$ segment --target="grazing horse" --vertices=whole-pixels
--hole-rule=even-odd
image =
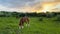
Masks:
[[[26,26],[29,26],[29,18],[25,16],[21,18],[19,24],[19,28],[22,28],[20,29],[24,28],[24,23],[26,23]]]

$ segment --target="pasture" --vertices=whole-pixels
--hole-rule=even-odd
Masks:
[[[44,16],[43,21],[39,21],[39,17],[30,17],[30,27],[26,27],[25,25],[24,29],[21,30],[18,28],[19,24],[18,26],[19,22],[19,18],[11,17],[0,17],[0,34],[60,34],[60,22],[58,21],[53,21],[57,18],[56,17],[50,18],[45,18]]]

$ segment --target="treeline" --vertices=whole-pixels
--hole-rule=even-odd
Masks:
[[[23,13],[19,12],[21,13],[17,12],[12,12],[0,11],[0,17],[21,17],[25,15],[31,17],[54,17],[58,15],[60,15],[60,12],[55,12],[49,13],[51,12],[43,13],[35,13],[37,12],[31,13]]]

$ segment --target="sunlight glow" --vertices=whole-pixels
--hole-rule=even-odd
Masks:
[[[52,7],[49,5],[44,5],[43,8],[42,12],[43,10],[43,12],[50,11],[48,10]]]
[[[50,11],[51,8],[52,10],[53,4],[43,4],[42,8],[43,6],[42,12],[47,13],[45,12]]]

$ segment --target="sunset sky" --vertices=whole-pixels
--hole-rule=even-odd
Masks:
[[[11,11],[24,12],[42,12],[51,11],[49,12],[56,11],[60,11],[60,0],[0,0],[0,11]]]

